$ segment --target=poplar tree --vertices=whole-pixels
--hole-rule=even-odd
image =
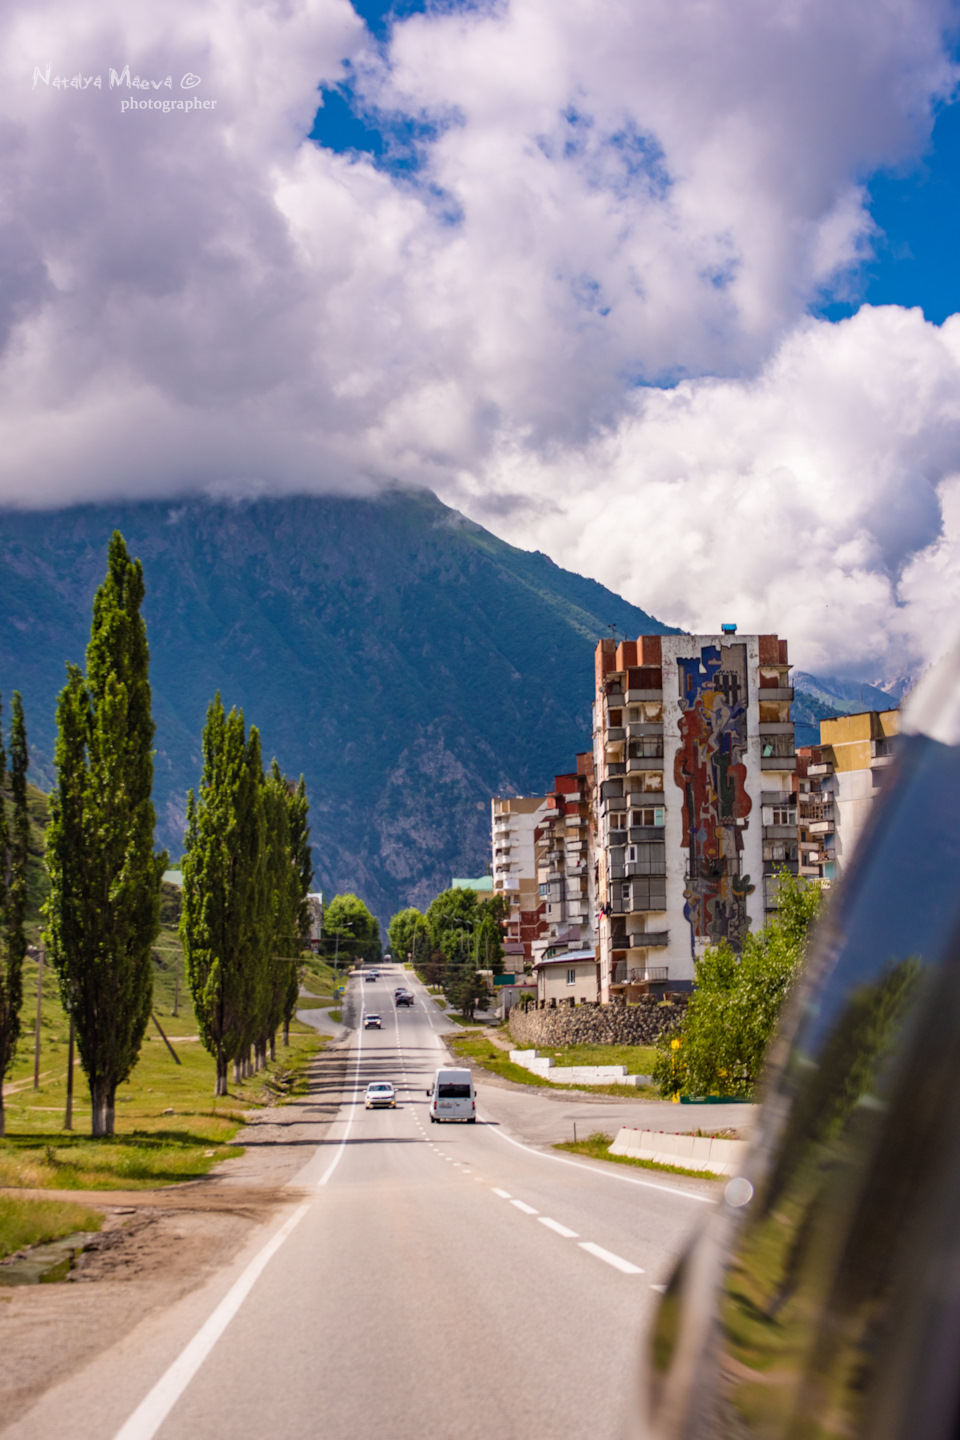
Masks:
[[[180,932],[201,1040],[216,1062],[216,1095],[227,1094],[227,1068],[231,1060],[241,1062],[255,1035],[262,1016],[265,936],[269,935],[266,875],[262,764],[259,737],[254,727],[246,738],[243,713],[234,709],[226,716],[219,693],[209,707],[203,735],[204,764],[199,794],[189,793],[183,869],[183,905]]]
[[[21,696],[14,691],[12,707],[11,746],[9,778],[12,804],[11,822],[8,828],[5,807],[0,806],[0,854],[5,862],[0,866],[0,907],[3,913],[3,932],[0,953],[0,1138],[5,1134],[5,1117],[1,1084],[14,1062],[20,1031],[23,964],[26,952],[25,917],[26,913],[29,830],[26,777],[29,761],[25,724]],[[0,741],[0,788],[5,784],[6,758]]]
[[[308,819],[309,808],[304,777],[301,775],[295,791],[288,795],[288,801],[290,862],[294,875],[296,955],[301,955],[308,942],[310,930],[310,912],[307,899],[313,879],[312,857]],[[283,1043],[289,1045],[289,1025],[296,1011],[304,967],[299,963],[290,967],[283,1011]]]
[[[68,666],[68,681],[58,700],[55,770],[46,858],[50,879],[46,940],[58,977],[62,1003],[75,1022],[79,1058],[90,1088],[93,1136],[114,1134],[115,1091],[135,1067],[152,1006],[152,946],[160,927],[160,890],[167,854],[154,852],[155,815],[152,801],[154,724],[152,719],[146,627],[141,613],[144,585],[141,562],[130,559],[123,537],[115,531],[109,545],[107,574],[95,597],[85,678],[77,666]]]

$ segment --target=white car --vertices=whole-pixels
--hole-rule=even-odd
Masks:
[[[369,1109],[380,1107],[396,1108],[396,1098],[394,1086],[388,1082],[373,1082],[367,1086],[365,1094],[365,1108]]]

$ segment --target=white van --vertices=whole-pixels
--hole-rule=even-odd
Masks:
[[[464,1120],[468,1123],[476,1123],[476,1101],[471,1070],[464,1068],[444,1068],[436,1071],[431,1088],[425,1091],[430,1102],[429,1110],[431,1123],[458,1120]]]

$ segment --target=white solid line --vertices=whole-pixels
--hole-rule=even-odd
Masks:
[[[114,1440],[152,1440],[246,1299],[261,1274],[309,1209],[309,1204],[301,1204],[287,1219],[282,1226],[254,1257],[211,1315],[117,1433]],[[348,1110],[346,1126],[337,1150],[317,1186],[318,1190],[327,1184],[343,1155],[358,1101],[354,1100]],[[363,996],[353,1090],[357,1094],[362,1042]]]
[[[645,1273],[642,1269],[616,1255],[593,1242],[579,1242],[580,1247],[592,1255],[626,1274],[640,1274]]]
[[[510,1203],[527,1215],[538,1215],[536,1208],[518,1199],[513,1199]]]
[[[494,1188],[494,1193],[501,1198],[508,1200],[512,1199],[510,1193],[498,1188]]]
[[[716,1199],[656,1182],[641,1180],[635,1177],[623,1174],[614,1166],[607,1170],[535,1149],[516,1140],[505,1133],[500,1127],[499,1122],[492,1122],[486,1117],[481,1117],[482,1121],[493,1133],[506,1142],[538,1157],[585,1170],[592,1174],[641,1186],[701,1203],[716,1204]]]
[[[539,1222],[564,1238],[578,1238],[578,1233],[548,1217],[538,1216]]]

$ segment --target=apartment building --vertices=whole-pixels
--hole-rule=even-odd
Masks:
[[[900,723],[900,710],[893,709],[886,711],[868,711],[821,721],[818,762],[808,766],[808,777],[818,782],[824,805],[824,851],[825,879],[841,873],[851,858],[888,769],[893,763]]]
[[[511,903],[506,923],[504,949],[509,961],[514,964],[531,964],[534,957],[533,946],[545,926],[538,882],[535,837],[547,811],[549,796],[523,796],[519,797],[495,797],[492,801],[492,876],[494,893],[505,895]]]
[[[784,864],[796,868],[795,756],[787,643],[774,635],[737,636],[735,626],[725,626],[719,635],[649,636],[633,641],[600,641],[595,656],[594,757],[597,814],[596,889],[600,999],[649,991],[688,987],[694,977],[694,960],[710,945],[726,940],[737,948],[750,927],[761,924],[777,904],[775,871]]]
[[[551,960],[573,951],[586,952],[592,957],[595,951],[595,908],[593,862],[593,795],[594,765],[592,753],[577,755],[577,772],[555,776],[553,792],[545,798],[547,803],[535,833],[538,890],[543,926],[533,945],[534,962]]]
[[[829,788],[828,766],[823,764],[821,746],[798,747],[796,776],[797,802],[798,875],[803,879],[829,885],[836,875],[835,819],[833,796]]]

